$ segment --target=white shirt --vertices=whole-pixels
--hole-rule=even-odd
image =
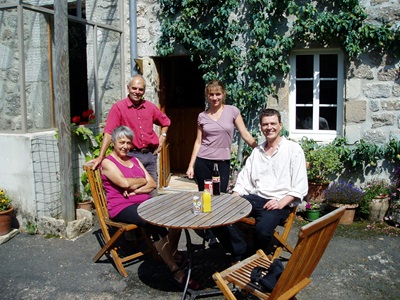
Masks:
[[[242,195],[254,194],[267,199],[275,199],[279,200],[288,195],[292,196],[296,198],[290,205],[297,205],[301,202],[302,198],[306,196],[308,191],[308,183],[305,159],[304,153],[300,145],[283,137],[276,150],[272,156],[267,155],[265,149],[266,142],[254,148],[250,156],[247,160],[245,166],[239,174],[233,191],[237,192]]]

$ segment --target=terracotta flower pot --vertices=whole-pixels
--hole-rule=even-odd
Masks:
[[[348,225],[353,223],[356,209],[359,205],[357,204],[337,204],[334,203],[330,204],[332,207],[337,208],[343,206],[347,209],[345,211],[339,222],[341,224]]]
[[[0,212],[0,235],[4,235],[9,233],[11,230],[11,222],[14,209],[14,208],[12,205],[9,209],[4,211]]]
[[[93,206],[93,201],[91,200],[89,200],[84,202],[78,203],[78,207],[79,209],[83,209],[86,210],[91,211]]]
[[[330,183],[319,183],[309,182],[308,187],[308,195],[307,193],[306,199],[308,202],[311,198],[312,199],[317,203],[321,203],[323,202],[325,197],[324,193],[327,188],[328,188],[329,184]]]

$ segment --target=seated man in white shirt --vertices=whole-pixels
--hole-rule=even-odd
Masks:
[[[252,205],[252,211],[250,215],[256,219],[254,245],[259,249],[266,249],[272,239],[275,228],[289,216],[291,206],[299,204],[308,191],[308,184],[305,159],[304,153],[300,145],[280,135],[282,129],[281,116],[279,112],[273,109],[264,109],[259,115],[261,130],[266,139],[264,143],[254,148],[245,165],[239,174],[233,191],[247,199]],[[232,255],[232,263],[240,261],[248,251],[246,242],[238,232],[236,226],[228,226],[230,241],[218,234],[218,238]]]

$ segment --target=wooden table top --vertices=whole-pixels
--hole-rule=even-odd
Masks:
[[[212,212],[208,213],[202,213],[198,215],[194,215],[192,210],[193,206],[193,197],[197,196],[201,197],[201,192],[183,192],[167,194],[155,197],[148,200],[139,205],[138,209],[138,213],[141,218],[150,223],[155,225],[172,228],[189,229],[204,229],[231,224],[236,222],[250,213],[252,208],[250,203],[245,199],[239,196],[233,196],[230,194],[223,194],[212,197]]]

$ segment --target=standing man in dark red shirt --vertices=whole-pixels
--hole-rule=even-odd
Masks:
[[[135,75],[131,80],[127,87],[129,93],[127,97],[117,102],[112,106],[108,116],[104,130],[104,136],[101,147],[99,156],[91,161],[94,165],[93,168],[97,167],[105,156],[106,151],[110,144],[112,131],[116,128],[123,125],[130,127],[134,133],[134,137],[132,147],[132,154],[141,161],[146,169],[156,182],[158,182],[157,163],[157,155],[161,150],[162,146],[166,139],[168,128],[171,122],[169,118],[153,103],[143,99],[146,85],[143,77],[139,75]],[[157,135],[153,128],[153,124],[160,126],[161,128],[160,136]],[[154,190],[152,196],[156,195],[158,191]]]

